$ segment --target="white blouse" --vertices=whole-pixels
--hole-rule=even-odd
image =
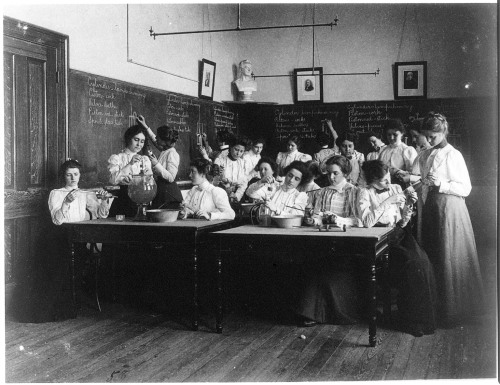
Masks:
[[[380,193],[373,187],[362,189],[360,193],[359,204],[359,210],[363,226],[368,228],[380,223],[385,225],[394,226],[403,218],[403,226],[410,220],[412,212],[412,206],[403,203],[399,205],[394,203],[389,204],[384,202],[390,197],[403,192],[401,186],[395,184],[391,184],[387,191]]]
[[[75,199],[69,203],[69,208],[63,209],[62,205],[65,198],[73,189],[63,188],[55,189],[50,192],[48,203],[53,223],[60,226],[63,223],[82,221],[86,219],[91,219],[86,209],[88,209],[92,215],[92,219],[101,218],[106,218],[109,213],[109,205],[106,199],[100,200],[96,197],[95,193],[83,191],[78,192]]]
[[[248,181],[249,180],[254,177],[259,177],[259,172],[254,169],[261,158],[261,154],[256,154],[252,151],[248,151],[243,154],[242,158],[244,162],[244,163]]]
[[[441,181],[439,188],[439,193],[449,194],[466,197],[470,194],[472,188],[468,171],[465,161],[460,151],[456,150],[452,145],[448,144],[442,148],[432,148],[422,151],[422,155],[420,158],[419,164],[422,180],[426,179],[428,173],[431,172]],[[423,183],[422,190],[422,197],[425,203],[428,192],[429,186]]]
[[[281,185],[281,183],[276,180],[271,183],[262,183],[258,181],[251,184],[246,191],[247,196],[255,200],[261,200],[270,199]]]
[[[145,175],[152,174],[151,162],[148,156],[142,156],[142,161],[129,166],[129,163],[132,158],[136,153],[131,151],[127,148],[120,153],[112,155],[108,160],[108,169],[110,173],[110,177],[109,181],[114,185],[123,185],[128,184],[123,179],[129,175],[135,175],[139,174],[141,170],[141,166],[143,167],[143,171]]]
[[[247,176],[245,170],[245,165],[243,159],[239,158],[233,161],[229,156],[225,157],[219,157],[215,159],[214,163],[224,168],[224,178],[228,179],[231,185],[231,189],[235,194],[240,201],[246,189],[248,181]]]
[[[294,161],[306,162],[313,159],[309,154],[302,153],[297,150],[293,152],[279,152],[276,159],[276,163],[278,164],[279,175],[283,175],[283,171],[288,165]]]
[[[169,182],[174,182],[175,178],[177,174],[180,161],[180,157],[175,148],[172,147],[167,150],[162,151],[158,159],[158,163],[153,167],[153,173],[160,176]]]
[[[405,171],[410,171],[417,154],[416,150],[412,147],[405,144],[406,143],[401,143],[398,145],[386,145],[380,153],[378,159],[390,167],[391,174],[393,174],[394,168]]]
[[[373,151],[367,154],[366,159],[367,161],[372,160],[376,160],[378,159],[381,152],[386,146],[387,145],[383,145],[382,147],[381,145],[378,151]]]
[[[285,191],[282,186],[270,197],[270,202],[275,205],[277,214],[285,213],[303,216],[305,212],[305,208],[308,200],[308,195],[304,192],[300,192],[296,189]]]
[[[188,208],[194,212],[201,210],[208,212],[211,220],[224,219],[235,219],[235,213],[230,205],[227,193],[221,188],[214,186],[207,181],[203,181],[199,186],[195,186],[188,192],[184,201]]]

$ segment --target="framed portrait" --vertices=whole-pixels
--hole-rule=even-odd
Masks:
[[[421,61],[417,62],[395,62],[395,99],[412,99],[427,98],[427,61]]]
[[[314,68],[302,68],[294,69],[294,83],[295,87],[294,102],[298,104],[305,103],[323,103],[323,67],[316,67]]]
[[[215,77],[216,63],[203,58],[200,66],[199,83],[199,97],[205,99],[213,100],[213,96],[214,88]]]

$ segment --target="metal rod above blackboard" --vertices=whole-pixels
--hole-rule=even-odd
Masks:
[[[380,72],[379,68],[374,72],[365,72],[343,73],[330,73],[319,75],[315,75],[318,76],[343,76],[364,75],[372,75],[377,76]],[[257,75],[252,77],[256,78],[260,78],[279,77],[284,77],[305,76],[312,76],[309,74],[289,74],[285,75]]]

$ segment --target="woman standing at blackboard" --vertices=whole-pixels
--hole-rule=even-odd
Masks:
[[[405,129],[403,123],[398,119],[396,119],[387,121],[385,128],[385,133],[389,144],[381,151],[378,159],[389,166],[390,172],[392,179],[392,183],[397,183],[403,187],[406,185],[398,175],[400,171],[411,171],[414,161],[417,156],[417,152],[413,147],[409,146],[402,142],[402,138],[405,133]]]
[[[462,321],[467,317],[482,312],[483,296],[482,280],[473,230],[464,198],[470,194],[471,184],[468,171],[462,154],[447,142],[448,122],[442,114],[430,113],[424,124],[423,130],[432,148],[425,150],[420,160],[420,169],[423,183],[422,196],[424,201],[422,233],[423,245],[435,270],[438,288],[438,305],[440,320],[447,326]]]
[[[279,152],[277,156],[276,162],[278,165],[278,176],[284,176],[284,171],[287,166],[294,161],[299,161],[306,162],[313,159],[310,155],[298,151],[300,148],[302,143],[298,135],[293,135],[288,138],[287,143],[288,152]]]
[[[157,158],[150,150],[148,154],[152,165],[158,189],[157,194],[152,203],[152,208],[159,208],[160,206],[165,209],[177,209],[183,200],[181,192],[175,181],[179,166],[180,160],[179,155],[175,149],[175,145],[179,137],[179,131],[167,126],[161,126],[157,128],[157,137],[146,123],[145,119],[141,114],[137,119],[140,125],[145,128],[148,136],[157,149],[161,151],[160,156]]]
[[[111,206],[109,215],[114,216],[117,214],[123,214],[129,217],[136,215],[137,205],[128,197],[128,186],[132,180],[132,176],[142,172],[147,175],[152,175],[151,161],[148,156],[144,153],[146,148],[146,133],[143,127],[139,125],[134,125],[127,129],[124,135],[125,148],[118,154],[112,155],[108,160],[108,168],[110,175],[110,183],[121,186],[118,194],[118,198],[114,200]]]

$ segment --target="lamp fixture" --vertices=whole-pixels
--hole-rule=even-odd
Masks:
[[[178,32],[156,33],[151,26],[149,31],[151,36],[156,40],[156,36],[178,35],[187,34],[213,33],[218,32],[224,32],[247,31],[257,30],[278,29],[294,28],[313,27],[318,27],[329,26],[333,31],[333,26],[337,26],[337,23],[339,20],[337,16],[335,17],[334,21],[329,23],[313,24],[290,25],[276,26],[258,27],[242,28],[241,25],[240,4],[238,4],[238,23],[237,27],[228,29],[204,30]]]

